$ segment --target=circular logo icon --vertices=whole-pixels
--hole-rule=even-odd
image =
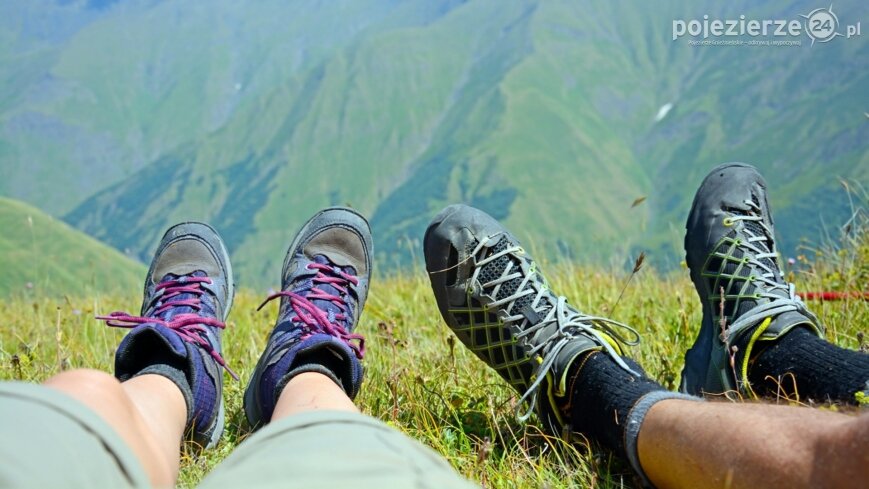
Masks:
[[[812,39],[812,44],[816,41],[822,43],[830,41],[839,34],[837,32],[839,24],[838,17],[832,12],[832,5],[828,8],[819,8],[812,11],[807,15],[803,15],[806,34]]]

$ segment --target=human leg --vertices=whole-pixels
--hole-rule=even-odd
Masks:
[[[547,431],[557,436],[567,436],[578,430],[594,437],[627,458],[638,472],[643,474],[636,455],[637,429],[649,407],[663,399],[692,397],[670,392],[646,377],[640,366],[624,356],[624,344],[635,344],[639,338],[635,330],[615,321],[582,313],[550,290],[537,265],[514,236],[490,216],[477,209],[462,205],[448,207],[435,217],[427,230],[424,241],[426,265],[441,315],[461,341],[516,389],[529,406],[526,411],[517,412],[517,417],[524,421],[535,409]],[[574,395],[578,392],[597,394],[611,392],[613,396],[603,396],[601,402]],[[616,390],[606,390],[611,385],[618,385]]]
[[[159,245],[145,282],[145,296],[140,316],[117,312],[105,317],[110,326],[128,327],[132,329],[118,347],[115,359],[115,377],[102,372],[81,369],[61,373],[45,382],[45,386],[9,387],[14,391],[3,398],[0,409],[18,409],[16,417],[34,425],[32,432],[62,431],[68,434],[44,450],[43,463],[48,467],[59,466],[82,475],[81,484],[73,477],[62,481],[63,486],[117,486],[122,479],[134,486],[150,484],[161,487],[173,486],[178,474],[180,445],[186,430],[201,444],[215,444],[222,431],[222,409],[218,408],[222,383],[219,331],[229,310],[232,296],[232,279],[226,252],[220,239],[211,227],[196,223],[186,223],[170,228]],[[38,475],[48,477],[64,471],[49,471]],[[40,412],[42,417],[33,417],[31,412]],[[20,465],[27,465],[23,455]]]
[[[186,406],[185,430],[198,445],[208,448],[216,445],[223,431],[224,413],[222,394],[224,369],[235,377],[221,356],[221,337],[234,295],[234,284],[228,254],[221,239],[214,229],[204,223],[181,223],[168,229],[158,247],[146,278],[143,304],[139,317],[125,312],[115,312],[98,318],[106,321],[109,326],[132,329],[119,344],[115,359],[115,375],[123,384],[140,376],[160,376],[174,384],[181,394]]]
[[[579,334],[591,336],[591,327],[615,349],[610,322],[576,312],[566,317],[551,313],[551,304],[566,306],[561,298],[550,299],[542,279],[534,280],[540,272],[511,235],[487,215],[463,206],[451,206],[435,218],[426,235],[426,262],[438,304],[446,322],[469,348],[496,370],[526,398],[529,389],[539,388],[541,393],[534,407],[552,433],[578,432],[625,457],[647,483],[685,487],[712,487],[727,478],[727,470],[739,471],[739,482],[761,481],[770,485],[789,480],[787,465],[767,465],[762,458],[766,453],[785,450],[787,441],[800,436],[800,425],[773,420],[784,412],[751,405],[721,408],[686,394],[680,398],[647,377],[638,364],[592,339],[591,345],[584,339],[574,339]],[[800,447],[803,451],[788,460],[803,462],[832,446],[832,456],[850,456],[851,460],[838,462],[846,474],[859,468],[867,455],[866,439],[848,435],[848,428],[864,422],[842,415],[830,416],[790,409],[783,414],[813,425]],[[705,425],[689,421],[656,446],[661,430],[681,419],[692,419],[692,408],[705,415]],[[715,451],[745,450],[744,456],[757,457],[750,465],[733,465],[739,458],[715,457]],[[733,428],[743,414],[750,426],[767,424],[782,432],[776,437],[766,437],[768,427],[754,431],[743,425]],[[682,463],[692,467],[671,477],[662,473]],[[807,486],[816,480],[801,473],[798,481]],[[705,444],[705,450],[690,451],[689,443]],[[548,352],[564,341],[553,361]],[[733,433],[739,433],[741,444],[733,445]],[[521,370],[529,362],[537,368]],[[644,470],[651,463],[654,473]],[[520,303],[521,296],[532,299]],[[719,443],[723,437],[731,444]],[[563,357],[564,350],[574,353]],[[812,476],[823,474],[820,468]],[[548,324],[556,326],[547,332]]]
[[[144,298],[140,316],[117,312],[101,318],[111,326],[133,329],[118,346],[115,361],[115,379],[96,371],[76,371],[63,373],[49,380],[46,385],[73,397],[89,407],[117,431],[139,457],[155,486],[173,486],[178,474],[180,446],[185,431],[203,446],[215,445],[223,431],[222,380],[220,346],[220,330],[231,306],[233,291],[232,273],[227,253],[221,239],[213,229],[201,223],[182,223],[169,229],[159,244],[145,281]]]
[[[571,397],[569,422],[574,430],[627,458],[655,487],[859,487],[869,474],[869,444],[865,436],[869,423],[869,414],[859,417],[807,408],[746,403],[707,402],[685,399],[656,398],[669,395],[661,386],[645,376],[634,377],[617,366],[608,356],[594,352],[583,358],[572,374],[570,383]],[[640,366],[626,360],[637,371]]]
[[[0,487],[9,488],[55,487],[84,488],[100,487],[141,488],[163,483],[170,474],[157,447],[133,438],[147,432],[137,418],[138,413],[129,404],[117,381],[108,374],[92,371],[69,371],[64,379],[55,378],[55,384],[73,388],[80,394],[90,391],[94,400],[101,400],[114,407],[113,419],[129,415],[131,420],[121,426],[113,425],[104,417],[105,413],[94,409],[55,388],[23,382],[0,382],[0,419],[6,420],[0,426],[0,461]]]
[[[367,297],[370,278],[372,245],[369,225],[362,215],[349,209],[330,208],[317,213],[300,230],[288,249],[281,275],[282,290],[268,297],[263,305],[274,299],[280,299],[279,314],[266,346],[246,388],[244,402],[245,413],[251,426],[256,429],[270,421],[283,391],[290,381],[303,373],[314,372],[332,380],[352,402],[361,387],[363,374],[364,338],[354,331]]]
[[[282,298],[277,321],[245,393],[245,410],[250,425],[258,430],[205,479],[202,488],[257,487],[280,487],[327,488],[347,486],[358,488],[402,487],[473,487],[453,470],[446,461],[430,449],[379,421],[359,413],[352,400],[361,388],[364,339],[354,332],[366,298],[371,264],[371,240],[368,222],[353,210],[333,208],[317,213],[301,230],[289,249],[282,273],[282,291],[270,298]]]
[[[72,397],[91,410],[116,431],[142,464],[152,484],[157,487],[171,487],[178,476],[180,443],[186,421],[187,411],[183,396],[175,384],[164,377],[155,375],[143,375],[122,383],[107,373],[94,370],[71,370],[57,375],[46,381],[44,385]]]
[[[271,420],[276,421],[293,415],[316,410],[344,411],[358,414],[358,409],[343,389],[339,386],[329,377],[317,372],[304,372],[292,378],[286,385],[278,399]]]
[[[638,449],[640,461],[646,474],[658,488],[696,487],[713,488],[850,488],[865,487],[869,472],[869,414],[857,417],[831,412],[788,406],[717,402],[698,403],[679,400],[664,400],[650,409],[639,432]]]

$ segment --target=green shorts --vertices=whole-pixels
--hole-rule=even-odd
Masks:
[[[457,474],[448,463],[431,449],[377,420],[361,414],[332,411],[317,411],[289,417],[264,427],[245,441],[207,476],[200,486],[204,489],[294,487],[304,488],[349,487],[355,489],[392,487],[435,488],[468,488],[477,487]],[[107,488],[148,487],[148,479],[138,460],[115,432],[98,416],[79,402],[57,391],[38,385],[22,383],[1,383],[0,391],[0,487],[28,487]]]

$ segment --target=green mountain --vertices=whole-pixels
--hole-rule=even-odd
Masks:
[[[164,228],[181,219],[205,219],[225,236],[241,281],[262,286],[272,284],[290,236],[312,212],[326,205],[349,204],[371,216],[380,262],[390,265],[419,262],[419,241],[428,219],[445,204],[462,201],[481,207],[507,223],[523,239],[549,256],[620,264],[645,249],[658,267],[678,264],[684,220],[698,181],[715,164],[733,159],[755,163],[767,176],[785,253],[793,253],[800,238],[818,239],[824,230],[844,221],[851,211],[839,178],[869,185],[869,79],[867,43],[860,37],[813,44],[802,34],[802,46],[693,46],[687,38],[671,39],[674,19],[797,19],[819,6],[808,2],[718,2],[704,6],[685,0],[661,2],[566,1],[338,1],[310,3],[129,1],[0,6],[5,38],[0,56],[5,97],[0,102],[0,193],[35,202],[83,231],[146,261]],[[834,4],[842,29],[867,17],[868,4],[854,0]],[[648,197],[639,207],[630,207],[637,197]]]
[[[0,278],[0,297],[37,293],[41,295],[75,295],[85,292],[133,292],[140,289],[146,270],[143,265],[132,260],[119,252],[33,207],[18,201],[0,197],[0,229],[4,230],[0,238],[0,269],[4,270]]]

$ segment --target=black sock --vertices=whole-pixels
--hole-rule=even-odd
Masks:
[[[821,402],[828,401],[850,404],[856,404],[855,394],[869,390],[869,355],[836,346],[800,327],[787,333],[773,344],[758,354],[749,365],[748,378],[753,390],[759,395],[767,396],[786,395],[790,397],[794,395],[794,382],[800,398]]]
[[[640,477],[644,486],[653,487],[640,464],[637,442],[640,430],[646,415],[654,404],[665,399],[678,399],[699,401],[703,399],[670,391],[648,377],[636,362],[626,357],[621,358],[638,376],[632,374],[617,364],[611,356],[602,352],[591,352],[574,363],[571,374],[572,382],[570,389],[572,393],[569,409],[572,428],[626,458]]]
[[[638,377],[631,374],[618,365],[609,355],[599,352],[593,352],[576,363],[578,372],[574,378],[572,389],[573,395],[570,408],[571,424],[574,430],[625,456],[625,434],[628,415],[641,397],[655,391],[666,391],[664,387],[647,377],[641,367],[633,360],[623,357],[624,362],[643,377]]]

